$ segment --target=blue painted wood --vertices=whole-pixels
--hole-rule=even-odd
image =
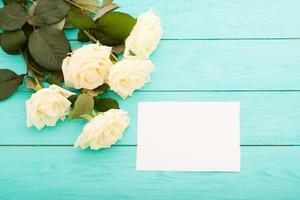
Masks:
[[[0,177],[0,199],[80,199],[97,199],[164,200],[175,200],[216,199],[245,200],[262,199],[266,200],[299,199],[300,193],[299,187],[300,183],[300,162],[299,157],[300,147],[241,147],[241,173],[212,173],[190,172],[143,172],[135,170],[135,163],[136,147],[128,147],[122,146],[96,152],[75,150],[71,147],[0,147],[1,166]]]
[[[130,14],[136,17],[141,13],[152,7],[160,17],[162,21],[164,32],[163,38],[168,39],[195,39],[250,38],[300,38],[300,32],[299,21],[300,15],[299,11],[300,3],[298,0],[278,0],[274,1],[268,0],[251,0],[246,1],[238,0],[228,0],[224,1],[216,0],[189,0],[188,2],[180,0],[165,1],[149,0],[144,0],[140,2],[124,0],[115,0],[121,7],[119,10]],[[68,36],[71,40],[77,38],[77,30],[68,30]],[[4,5],[0,2],[0,8]]]
[[[85,122],[81,120],[58,124],[55,128],[47,128],[40,133],[33,128],[29,129],[25,128],[25,101],[32,94],[23,87],[14,95],[0,105],[0,199],[128,199],[244,199],[299,199],[300,176],[299,172],[300,118],[300,77],[299,58],[300,39],[299,12],[300,0],[255,0],[249,1],[233,0],[221,1],[215,0],[165,1],[145,0],[141,2],[121,0],[115,1],[122,6],[120,10],[136,16],[151,7],[156,11],[161,18],[164,30],[163,40],[152,58],[157,68],[152,77],[153,82],[127,100],[121,102],[121,107],[129,112],[132,122],[122,141],[110,149],[96,152],[75,150],[71,146]],[[159,101],[157,100],[220,101],[230,100],[241,101],[241,144],[254,146],[242,146],[241,152],[242,173],[213,173],[139,172],[135,171],[136,106],[138,101]],[[10,68],[20,73],[25,72],[25,66],[21,57],[5,55],[0,49],[0,68]],[[67,30],[66,35],[73,41],[76,37],[76,30]],[[80,43],[71,41],[73,48],[80,47]],[[48,147],[21,146],[23,145],[51,145]],[[296,146],[265,146],[263,145],[298,145]]]
[[[110,92],[108,96],[116,98],[120,103],[121,108],[129,112],[131,123],[123,138],[118,144],[132,145],[136,145],[136,139],[137,103],[143,101],[241,101],[241,144],[246,145],[254,145],[258,144],[263,145],[287,145],[291,144],[296,145],[300,145],[300,92],[136,92],[133,97],[123,100]],[[0,113],[5,113],[5,117],[0,120],[1,133],[0,136],[0,144],[58,144],[73,144],[77,137],[81,133],[85,120],[61,122],[55,127],[48,127],[40,131],[34,128],[26,129],[26,122],[25,101],[30,98],[31,93],[25,92],[19,92],[0,104]]]
[[[274,1],[268,0],[228,0],[224,1],[216,0],[189,0],[188,2],[180,0],[165,1],[149,0],[144,0],[140,2],[124,0],[115,0],[121,6],[120,10],[131,14],[135,17],[152,7],[161,18],[164,30],[163,38],[168,39],[199,39],[230,38],[289,38],[300,37],[300,31],[299,22],[300,14],[298,9],[300,6],[300,1],[296,0],[278,0]],[[77,38],[77,31],[68,31],[68,37],[72,39]]]
[[[300,52],[300,40],[252,40],[250,41],[162,41],[157,50],[151,58],[156,67],[156,71],[152,75],[152,83],[147,85],[141,90],[153,91],[162,90],[245,90],[300,90],[300,57],[298,52]],[[20,56],[12,56],[0,51],[0,68],[8,67],[19,73],[24,73],[26,70],[24,62]],[[72,48],[78,48],[83,44],[78,42],[72,42]]]

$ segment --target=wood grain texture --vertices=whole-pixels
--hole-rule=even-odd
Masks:
[[[188,2],[180,0],[165,1],[149,0],[144,0],[140,2],[124,0],[117,0],[116,2],[121,6],[120,10],[130,14],[136,17],[141,13],[151,8],[160,16],[164,30],[163,38],[170,39],[200,39],[229,38],[291,38],[300,37],[300,28],[299,24],[300,12],[299,14],[300,1],[296,0],[250,0],[246,1],[236,0],[228,0],[224,1],[216,0],[189,0]],[[72,39],[77,38],[77,31],[72,30],[68,32],[68,37]]]
[[[16,94],[0,104],[0,199],[128,199],[187,200],[192,199],[253,200],[299,199],[300,195],[300,120],[300,51],[299,0],[225,0],[193,0],[187,1],[177,0],[167,1],[145,0],[141,2],[121,0],[116,0],[122,10],[136,16],[152,7],[161,18],[164,30],[163,39],[151,59],[157,67],[152,76],[153,82],[125,101],[118,99],[122,108],[128,111],[131,118],[131,125],[120,142],[111,149],[96,151],[74,149],[68,145],[72,145],[86,123],[82,120],[61,123],[53,128],[47,128],[40,132],[33,128],[26,129],[25,102],[32,94],[23,85]],[[241,144],[255,146],[241,146],[241,173],[141,172],[135,171],[136,147],[136,110],[138,101],[241,101]],[[24,62],[21,57],[8,55],[0,49],[0,68],[10,68],[21,74],[26,71]],[[77,39],[77,30],[66,30],[67,37],[71,40]],[[83,44],[71,41],[72,48],[79,48]],[[47,147],[37,147],[40,145],[54,145]],[[105,96],[115,96],[110,92]],[[4,6],[0,0],[0,7]]]
[[[143,12],[147,11],[149,8],[153,8],[156,13],[160,16],[164,30],[163,38],[168,39],[212,39],[221,38],[225,39],[236,38],[300,38],[300,28],[299,24],[300,12],[299,14],[300,1],[296,0],[251,0],[246,1],[238,0],[228,0],[224,1],[216,0],[189,0],[188,2],[180,0],[165,1],[149,0],[144,0],[140,2],[124,0],[116,0],[115,2],[121,6],[119,10],[130,14],[136,17]],[[77,38],[77,30],[67,30],[68,38],[73,39]],[[0,2],[0,8],[4,5]]]
[[[266,145],[288,145],[286,144],[300,145],[300,92],[136,92],[133,97],[123,100],[111,92],[106,96],[115,97],[120,103],[121,108],[129,112],[131,123],[123,138],[118,144],[136,145],[137,108],[138,102],[145,101],[241,101],[241,145],[255,144]],[[18,92],[13,96],[0,104],[0,112],[4,117],[0,121],[1,132],[0,137],[0,144],[33,144],[37,145],[42,144],[73,144],[75,140],[80,133],[85,123],[83,120],[61,122],[55,127],[48,127],[40,131],[34,128],[26,129],[26,124],[25,101],[30,97],[31,93],[27,92]]]
[[[259,40],[257,41],[161,41],[160,45],[151,58],[156,67],[156,71],[152,75],[152,83],[147,85],[141,90],[153,91],[154,90],[300,90],[300,57],[298,52],[300,52],[300,40]],[[0,68],[9,68],[14,70],[19,73],[24,73],[26,70],[24,62],[20,56],[12,56],[0,51]],[[72,48],[78,48],[83,44],[78,42],[72,42]],[[19,90],[25,91],[24,87]]]
[[[0,147],[1,166],[0,177],[0,199],[71,199],[106,199],[169,200],[220,199],[237,200],[270,199],[274,200],[285,199],[299,199],[300,193],[299,187],[300,181],[300,162],[299,157],[300,147],[241,147],[241,173],[235,173],[168,172],[141,172],[135,170],[135,159],[136,151],[135,147],[116,147],[106,150],[101,150],[97,152],[88,150],[84,151],[77,150],[70,147]]]

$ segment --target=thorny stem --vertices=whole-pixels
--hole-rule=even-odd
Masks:
[[[97,43],[101,45],[102,45],[96,38],[91,35],[88,31],[85,30],[83,31],[85,34],[92,42]],[[112,53],[111,52],[111,57],[117,62],[119,59]]]

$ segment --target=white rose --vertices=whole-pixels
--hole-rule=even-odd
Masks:
[[[159,17],[155,15],[151,8],[150,10],[144,13],[143,13],[138,17],[137,22],[130,34],[126,40],[125,45],[125,49],[124,56],[127,57],[131,55],[131,51],[136,57],[147,59],[148,59],[150,55],[156,48],[161,38],[162,34],[162,28],[161,26]]]
[[[79,147],[83,149],[89,147],[92,149],[97,150],[101,148],[107,148],[116,143],[116,141],[122,138],[123,133],[128,126],[130,121],[126,111],[116,109],[112,109],[108,111],[101,114],[99,114],[88,123],[84,127],[82,134],[78,137],[75,143],[74,147]]]
[[[30,99],[26,101],[27,119],[27,127],[36,126],[36,128],[41,129],[45,126],[54,126],[59,119],[64,120],[66,115],[69,113],[71,102],[67,98],[75,93],[73,93],[68,91],[55,85],[52,85],[48,88],[43,88],[38,91],[32,95]]]
[[[134,90],[142,88],[146,83],[150,82],[150,73],[154,70],[154,66],[150,60],[137,59],[131,58],[126,58],[117,63],[112,67],[108,77],[108,82],[107,82],[111,89],[117,93],[124,99],[128,96],[131,96]]]
[[[76,88],[74,89],[79,89],[83,88],[88,89],[94,89],[101,85],[106,81],[108,73],[112,65],[110,58],[111,51],[112,47],[102,46],[98,45],[100,44],[88,44],[90,45],[85,45],[81,48],[76,50],[69,56],[65,58],[63,62],[62,67],[65,83],[68,86]]]
[[[70,97],[71,96],[76,94],[73,92],[71,92],[58,86],[58,85],[53,84],[48,87],[49,88],[58,92],[66,98]]]

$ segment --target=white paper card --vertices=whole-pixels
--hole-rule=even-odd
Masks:
[[[139,102],[138,107],[137,164],[135,169],[141,170],[186,171],[205,171],[236,172],[240,171],[240,128],[239,124],[240,118],[240,102]]]

